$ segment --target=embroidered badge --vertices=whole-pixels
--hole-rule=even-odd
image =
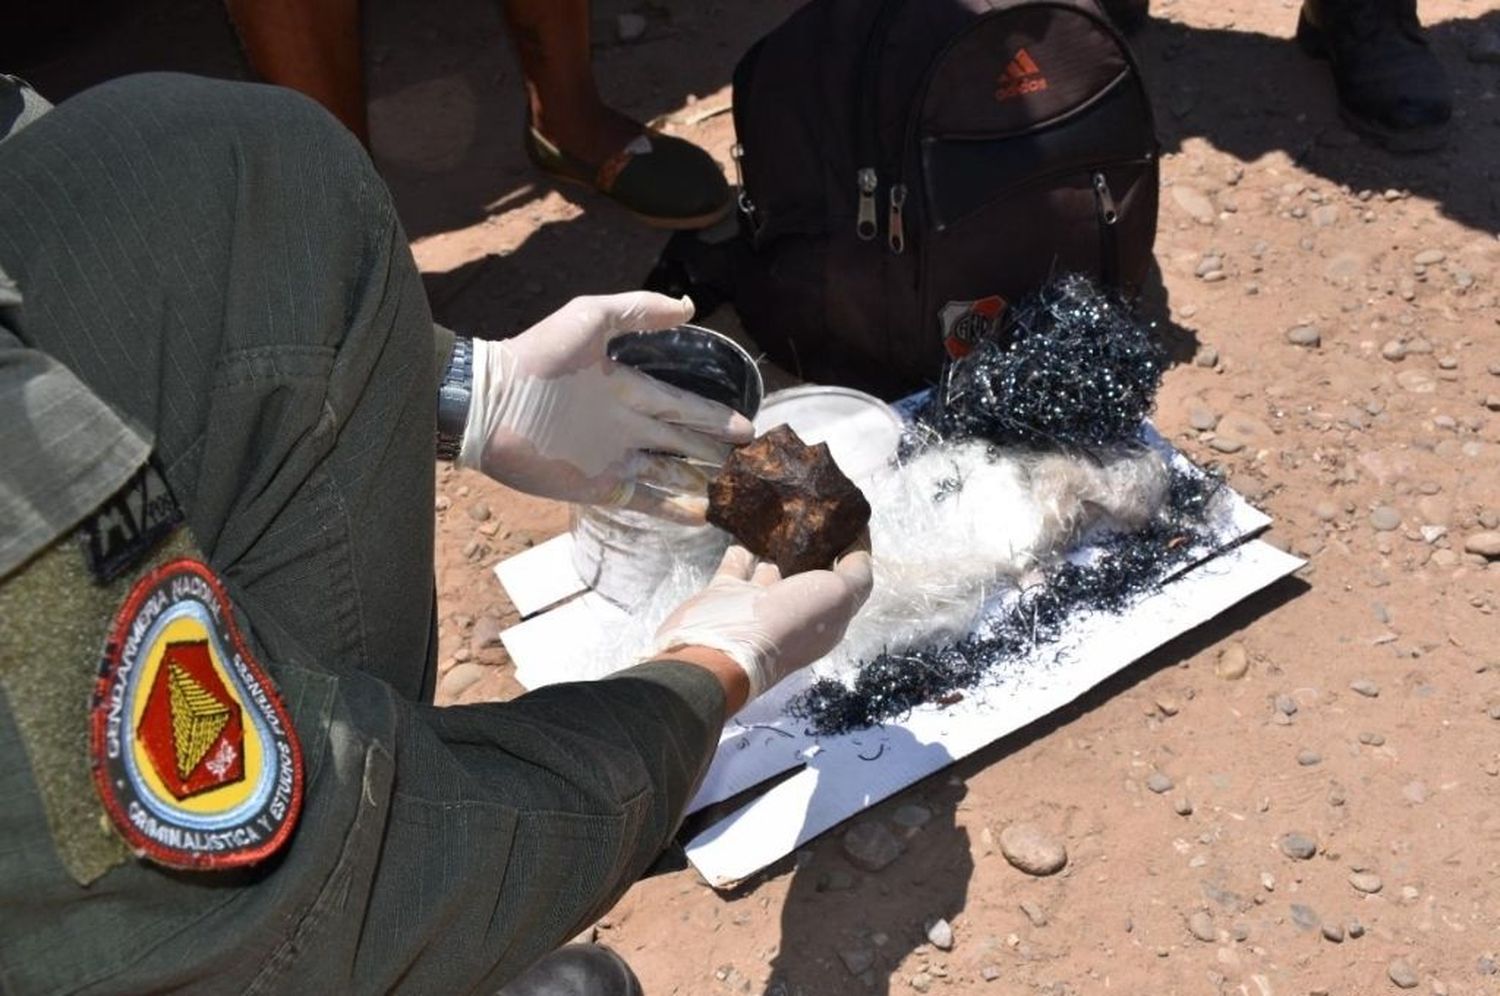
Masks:
[[[1007,306],[1006,300],[996,294],[974,301],[949,301],[939,310],[939,319],[946,350],[951,358],[958,359],[968,354],[974,343],[994,333],[998,326],[1000,317]]]
[[[148,461],[135,475],[79,526],[78,534],[86,562],[97,584],[106,584],[135,565],[168,533],[183,521],[183,513],[165,480],[152,461]]]
[[[107,639],[91,707],[91,758],[96,789],[114,824],[137,855],[176,869],[217,869],[252,864],[276,852],[290,836],[300,809],[304,782],[300,746],[286,712],[268,677],[252,656],[236,626],[225,593],[211,569],[196,560],[175,559],[148,573],[136,583],[116,616]]]

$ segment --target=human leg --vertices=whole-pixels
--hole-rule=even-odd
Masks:
[[[251,64],[262,79],[297,90],[314,99],[328,109],[368,147],[369,139],[363,71],[359,0],[226,0],[227,9]]]

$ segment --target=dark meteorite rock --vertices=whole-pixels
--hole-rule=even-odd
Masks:
[[[783,577],[831,566],[836,556],[855,541],[868,523],[872,511],[861,491],[839,470],[825,443],[809,447],[787,425],[780,425],[732,453],[709,487],[708,521],[725,530],[756,555],[776,563]]]

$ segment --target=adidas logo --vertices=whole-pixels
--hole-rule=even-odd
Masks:
[[[1028,94],[1040,92],[1048,88],[1048,81],[1026,49],[1022,47],[1012,58],[998,79],[998,88],[995,94],[996,101],[1003,101]]]

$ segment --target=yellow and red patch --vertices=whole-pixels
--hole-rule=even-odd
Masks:
[[[91,709],[91,756],[96,788],[114,824],[137,855],[175,869],[214,869],[253,864],[275,853],[289,838],[300,810],[303,788],[302,753],[284,706],[238,630],[221,584],[206,564],[181,558],[151,571],[136,583],[116,616],[105,647]]]

